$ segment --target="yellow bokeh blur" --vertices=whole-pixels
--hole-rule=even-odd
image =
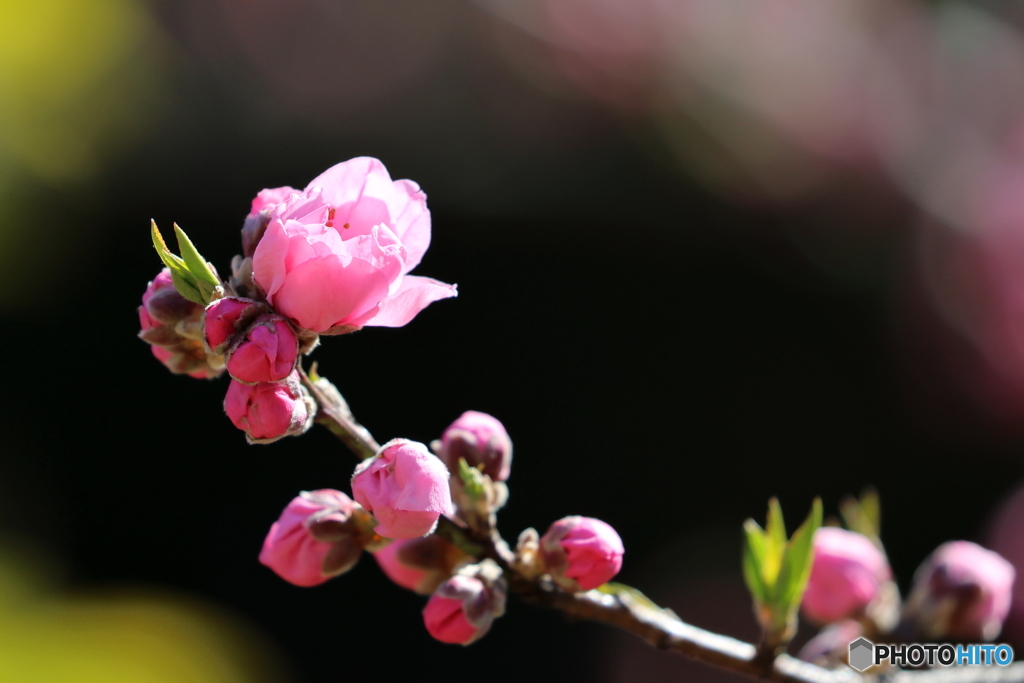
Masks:
[[[0,0],[0,23],[4,33],[0,45],[0,204],[4,207],[0,230],[0,309],[24,309],[45,293],[33,275],[43,269],[58,274],[88,236],[56,219],[45,198],[47,192],[87,193],[91,184],[119,154],[141,140],[159,107],[166,43],[144,4],[133,0]],[[52,277],[46,286],[60,286]]]
[[[50,181],[78,177],[95,170],[105,145],[115,146],[136,113],[130,103],[138,94],[127,89],[131,82],[145,81],[152,63],[145,53],[145,44],[152,36],[152,26],[143,7],[132,0],[0,0],[0,22],[5,37],[0,42],[0,157],[5,167],[20,167],[43,179]]]
[[[0,680],[4,683],[269,683],[282,680],[281,666],[273,659],[265,642],[244,623],[194,599],[168,592],[117,589],[86,595],[65,595],[48,586],[39,578],[46,565],[38,558],[31,559],[15,546],[0,543]]]

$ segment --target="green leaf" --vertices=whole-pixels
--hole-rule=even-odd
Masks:
[[[766,523],[766,551],[764,560],[762,564],[762,576],[768,589],[769,598],[770,602],[776,597],[777,581],[785,550],[786,536],[784,520],[778,499],[774,497],[769,500],[769,505]]]
[[[860,511],[864,526],[871,531],[871,537],[880,538],[880,526],[881,522],[880,501],[878,492],[873,488],[869,487],[862,492],[860,500]]]
[[[604,594],[619,596],[623,595],[627,595],[635,601],[651,609],[659,611],[668,612],[675,616],[675,614],[669,610],[658,605],[639,590],[628,585],[615,582],[609,582],[594,589]]]
[[[174,224],[174,229],[182,259],[190,271],[199,281],[204,282],[214,287],[219,286],[220,282],[209,266],[206,260],[202,257],[186,234],[178,225]]]
[[[822,504],[820,498],[815,498],[810,514],[800,527],[795,531],[787,546],[779,577],[779,588],[778,593],[780,605],[791,612],[798,607],[807,584],[813,564],[813,536],[822,523]]]
[[[847,528],[865,536],[881,548],[880,533],[880,503],[877,491],[871,488],[863,490],[860,501],[850,496],[843,499],[840,504],[840,511]]]
[[[472,500],[478,500],[484,493],[483,476],[480,470],[469,466],[464,458],[459,458],[459,476],[463,483],[466,492]]]
[[[189,270],[184,261],[179,257],[170,252],[155,222],[151,223],[151,233],[154,246],[161,260],[169,270],[175,287],[182,296],[193,302],[205,305],[207,301],[200,286],[199,282]]]
[[[753,519],[748,519],[744,524],[743,573],[746,584],[756,602],[765,604],[768,600],[768,587],[765,582],[762,574],[762,570],[767,552],[767,536],[764,531]]]

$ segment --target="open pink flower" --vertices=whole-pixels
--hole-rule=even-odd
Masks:
[[[314,179],[302,192],[287,193],[287,198],[273,207],[269,223],[253,255],[253,275],[276,311],[294,320],[300,327],[323,333],[346,333],[368,326],[401,327],[410,321],[417,313],[433,301],[457,295],[455,286],[408,274],[421,260],[430,242],[430,215],[426,205],[426,197],[417,184],[408,180],[392,181],[385,167],[376,158],[360,157],[338,164]],[[265,190],[268,201],[286,195],[282,192]]]
[[[835,527],[821,527],[814,533],[813,546],[814,558],[807,588],[802,600],[802,612],[812,621],[819,624],[826,624],[860,616],[878,594],[882,584],[891,579],[891,571],[885,556],[868,538],[858,533]]]
[[[423,444],[403,439],[395,439],[383,446],[377,455],[356,466],[352,481],[353,497],[379,521],[374,531],[387,538],[401,539],[420,537],[431,532],[441,514],[451,514],[453,510],[449,485],[449,473],[443,462],[428,451]]]

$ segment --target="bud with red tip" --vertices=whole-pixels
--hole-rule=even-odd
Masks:
[[[175,374],[186,374],[199,379],[217,377],[224,369],[224,358],[218,354],[208,353],[203,344],[202,325],[203,307],[181,296],[175,288],[169,270],[165,267],[149,285],[143,296],[139,312],[141,331],[138,336],[151,345],[153,355]]]
[[[349,570],[356,564],[363,550],[360,528],[353,516],[366,513],[344,493],[329,488],[310,492],[303,492],[284,509],[279,520],[272,525],[263,545],[259,560],[285,580],[297,586],[308,587],[318,585]]]
[[[293,372],[285,381],[251,385],[232,380],[227,391],[224,404],[225,410],[234,425],[245,432],[250,443],[270,443],[283,437],[302,434],[311,426],[316,412],[316,404],[299,381],[297,373]]]
[[[952,541],[942,545],[923,563],[915,574],[913,587],[904,610],[904,625],[914,627],[923,637],[935,640],[945,638],[961,641],[991,641],[998,635],[1010,609],[1015,571],[1012,565],[998,554],[968,541]]]
[[[431,636],[443,643],[468,645],[485,635],[495,619],[504,613],[507,587],[500,568],[491,560],[487,559],[479,564],[466,567],[440,585],[429,600],[423,611],[425,625]]]
[[[485,413],[474,411],[467,411],[450,425],[445,431],[439,443],[435,442],[435,450],[451,471],[457,471],[459,459],[463,458],[472,467],[482,467],[482,472],[495,481],[503,481],[509,479],[512,457],[512,443],[502,423],[495,418]]]
[[[208,348],[213,352],[222,355],[226,353],[228,349],[248,327],[256,317],[267,311],[265,306],[253,300],[240,297],[226,297],[213,302],[206,308],[204,320],[204,338]]]
[[[428,451],[423,444],[404,439],[394,439],[383,446],[377,455],[362,462],[356,467],[352,480],[353,497],[380,522],[375,531],[384,537],[399,539],[420,537],[432,532],[441,514],[451,514],[453,510],[449,485],[449,474],[443,462]]]
[[[470,561],[470,557],[460,550],[455,545],[435,534],[420,538],[395,540],[380,550],[373,553],[380,567],[389,578],[398,585],[423,595],[429,595],[459,568]]]
[[[882,586],[892,578],[890,568],[883,552],[866,537],[858,533],[835,527],[823,527],[816,530],[813,542],[813,560],[812,569],[802,601],[802,610],[805,616],[817,624],[826,624],[861,616],[870,603],[878,596]]]
[[[294,370],[298,352],[298,343],[296,335],[288,321],[277,315],[263,315],[255,321],[227,354],[227,370],[235,380],[247,383],[272,382],[279,381],[285,378]]]
[[[606,583],[617,574],[621,567],[624,550],[621,538],[611,526],[601,520],[578,516],[570,516],[555,522],[540,539],[540,550],[546,570],[558,584],[571,591],[590,590]]]

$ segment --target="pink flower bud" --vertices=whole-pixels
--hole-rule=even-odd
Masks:
[[[483,465],[483,473],[489,475],[493,481],[503,481],[509,478],[512,456],[512,443],[502,423],[490,415],[475,411],[467,411],[448,427],[442,436],[438,454],[452,472],[457,471],[459,459],[464,458],[469,466]]]
[[[232,380],[227,391],[224,404],[225,410],[234,425],[245,432],[250,443],[270,443],[285,436],[303,434],[311,425],[317,407],[299,382],[297,373],[293,373],[286,381],[251,385]]]
[[[443,643],[468,645],[485,635],[496,617],[500,617],[504,612],[506,593],[505,583],[497,566],[489,559],[482,563],[466,568],[440,585],[428,601],[423,611],[424,623],[431,636]]]
[[[359,507],[343,493],[329,488],[310,492],[303,492],[284,509],[278,521],[272,525],[263,545],[259,560],[285,580],[298,586],[308,587],[317,585],[352,568],[359,559],[363,547],[358,543],[358,532],[350,523],[353,511]]]
[[[470,558],[448,541],[433,534],[422,538],[394,540],[384,548],[373,553],[374,557],[385,574],[394,582],[400,586],[423,595],[431,595],[439,585],[453,574],[456,568],[466,563]]]
[[[279,316],[267,315],[261,317],[245,332],[244,336],[230,351],[227,358],[227,370],[235,380],[248,383],[281,381],[293,371],[298,353],[298,342],[295,334],[289,323]]]
[[[253,199],[250,212],[245,221],[241,232],[244,257],[252,257],[267,228],[273,209],[279,204],[284,203],[291,195],[299,192],[286,186],[272,189],[264,189]]]
[[[202,342],[202,317],[203,307],[186,299],[175,290],[169,270],[165,268],[149,285],[142,298],[142,306],[138,309],[141,329],[139,337],[151,345],[152,354],[170,370],[177,374],[187,374],[196,378],[210,378],[221,374],[224,366],[223,358],[216,354],[208,354]]]
[[[878,594],[882,584],[891,579],[891,571],[885,556],[868,538],[858,533],[835,527],[822,527],[816,531],[813,541],[814,556],[811,574],[802,602],[802,609],[805,617],[818,624],[826,624],[860,616]]]
[[[206,308],[204,320],[204,333],[207,346],[215,353],[224,354],[228,347],[256,316],[265,311],[265,307],[253,300],[239,297],[226,297],[213,302]]]
[[[275,311],[293,320],[299,327],[322,333],[341,334],[369,326],[402,327],[431,302],[456,295],[456,287],[426,278],[407,275],[420,261],[430,242],[430,218],[425,196],[416,184],[407,180],[392,181],[385,167],[376,159],[361,157],[338,164],[317,177],[301,192],[296,192],[273,207],[269,222],[253,253],[253,276]],[[269,208],[268,204],[254,202],[253,208]]]
[[[923,636],[932,639],[948,638],[960,641],[989,641],[997,637],[1010,609],[1015,572],[1013,566],[998,554],[968,541],[952,541],[941,545],[919,568],[914,577],[914,584],[904,610],[904,620],[916,626]]]
[[[352,481],[353,497],[380,522],[374,530],[383,537],[398,539],[421,537],[431,532],[441,514],[451,514],[453,510],[449,486],[449,473],[444,464],[422,444],[404,439],[396,439],[385,444],[377,455],[360,463],[355,470]]]
[[[546,569],[557,583],[572,591],[590,590],[606,583],[621,570],[624,549],[621,539],[612,527],[601,520],[578,516],[570,516],[555,522],[540,539],[540,548]]]

